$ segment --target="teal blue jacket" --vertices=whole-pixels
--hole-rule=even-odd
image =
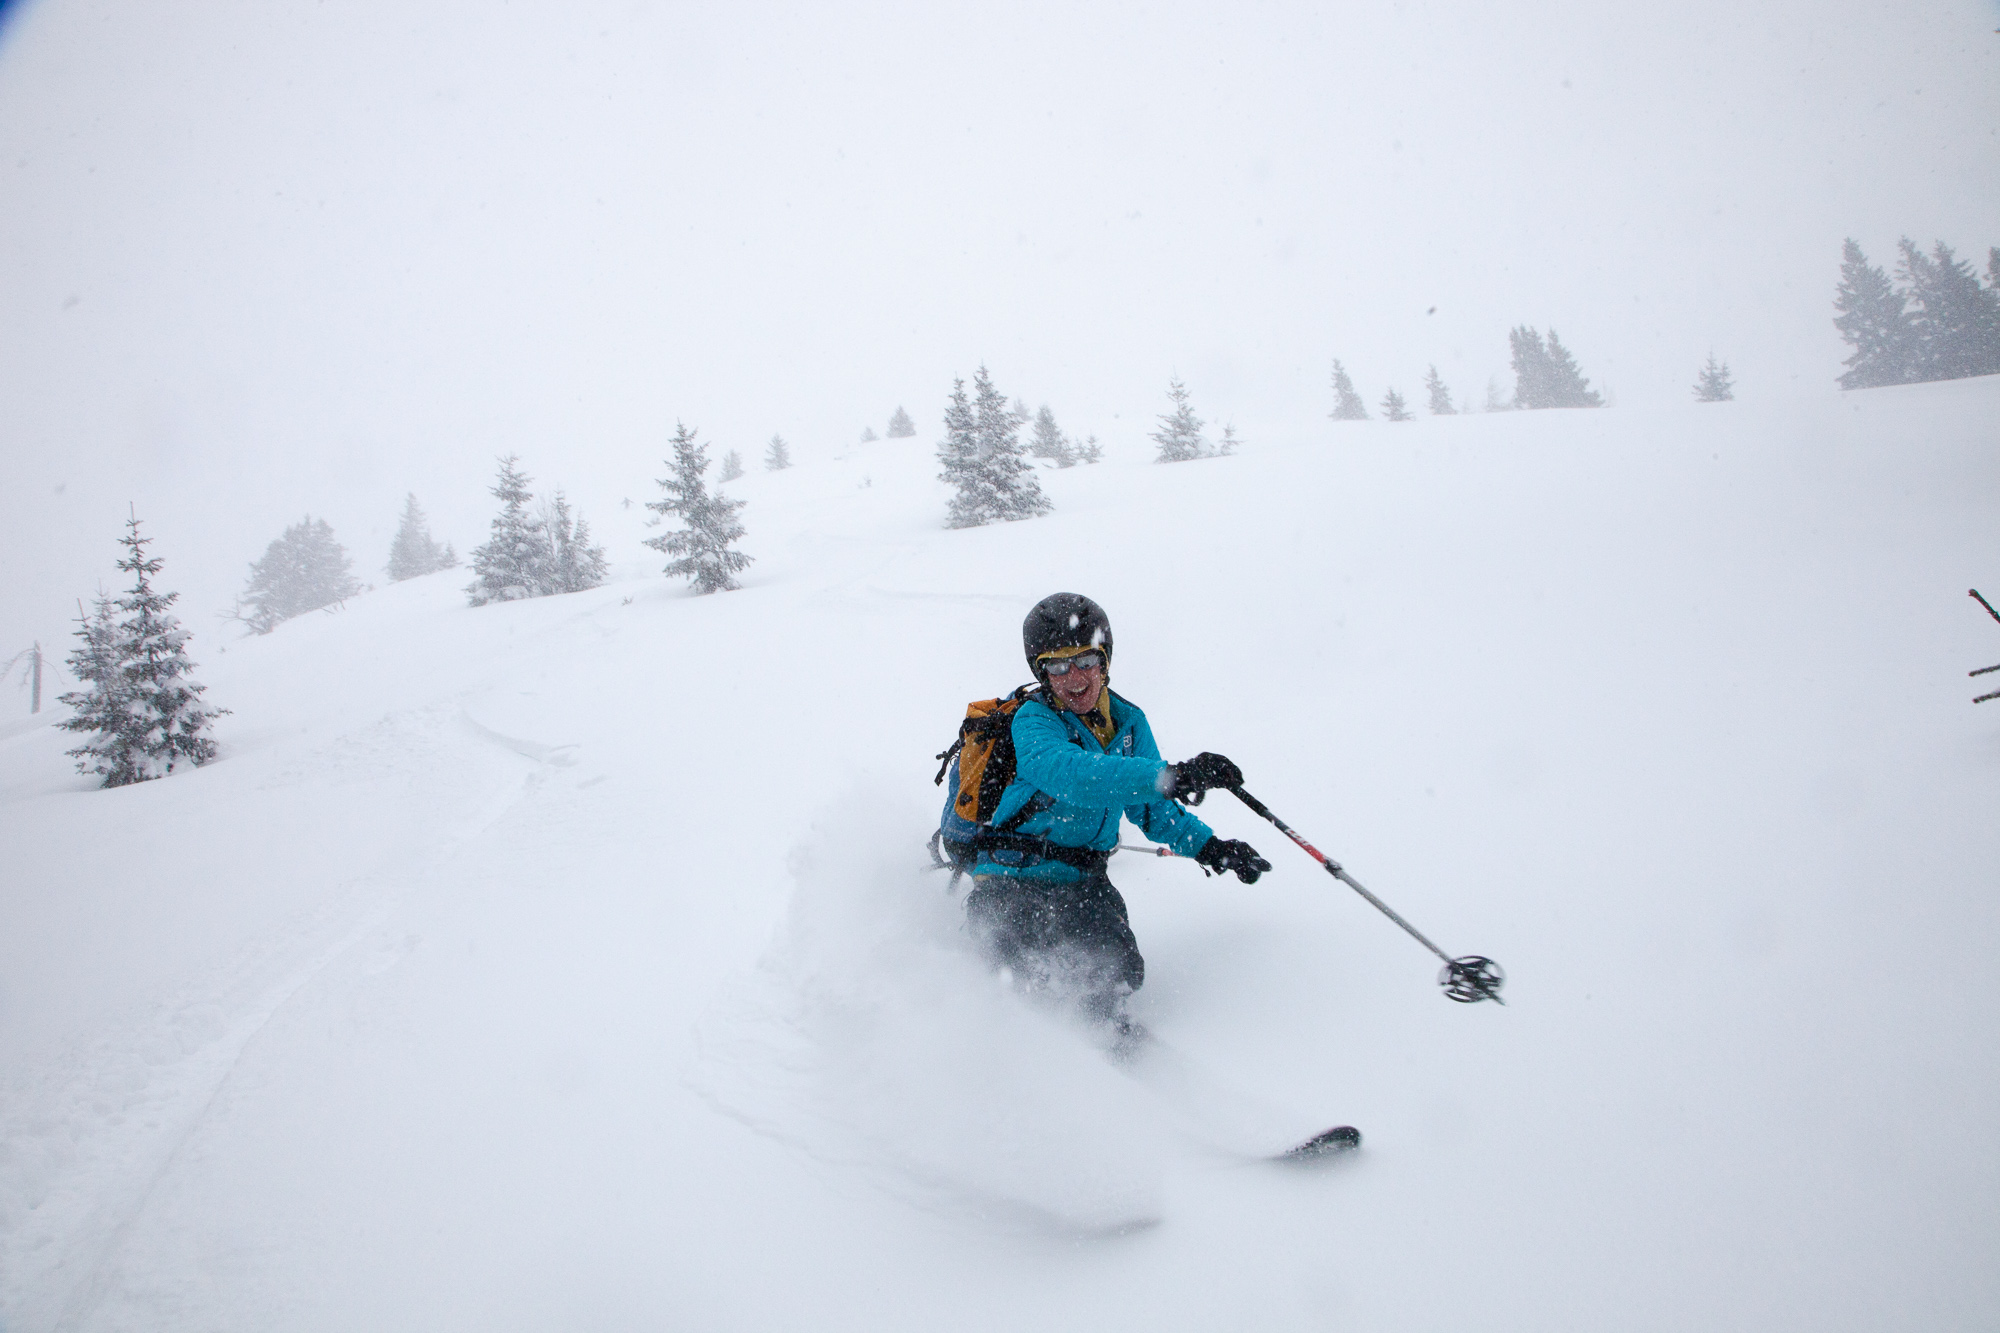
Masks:
[[[1109,707],[1114,730],[1109,744],[1102,744],[1079,717],[1033,698],[1018,708],[1011,727],[1016,756],[1016,779],[1004,790],[990,822],[997,828],[1028,806],[1033,809],[1014,831],[1064,847],[1109,851],[1117,844],[1121,817],[1129,818],[1147,837],[1181,855],[1194,856],[1214,835],[1205,823],[1159,791],[1167,768],[1141,709],[1113,692]],[[986,849],[971,869],[973,874],[1074,881],[1086,876],[1079,868],[1026,851]],[[954,764],[944,811],[944,836],[964,840],[976,831],[952,809],[950,794],[958,789]]]

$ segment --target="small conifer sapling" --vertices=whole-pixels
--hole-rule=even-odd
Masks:
[[[456,556],[449,546],[439,546],[429,532],[426,518],[413,493],[408,496],[391,549],[386,571],[391,581],[401,581],[457,566]]]
[[[1720,402],[1733,400],[1733,381],[1727,364],[1719,362],[1711,351],[1705,364],[1701,369],[1692,390],[1697,402]]]
[[[1457,414],[1449,390],[1441,378],[1434,363],[1429,367],[1425,382],[1429,412],[1434,415],[1452,415]]]
[[[1331,419],[1343,421],[1366,420],[1369,414],[1339,358],[1332,362],[1332,384],[1336,397],[1336,405],[1329,415]]]
[[[1159,417],[1160,428],[1150,435],[1157,445],[1156,462],[1165,463],[1195,460],[1213,456],[1214,451],[1201,433],[1205,423],[1192,410],[1189,392],[1177,375],[1170,379],[1169,396],[1173,408]]]
[[[1045,404],[1038,410],[1033,420],[1033,429],[1027,451],[1033,456],[1057,462],[1061,466],[1068,466],[1069,444],[1058,426],[1049,406]]]

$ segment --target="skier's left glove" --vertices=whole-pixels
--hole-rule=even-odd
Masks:
[[[1212,837],[1195,856],[1197,862],[1219,874],[1234,872],[1243,884],[1252,884],[1265,872],[1271,869],[1271,863],[1259,855],[1247,842]]]

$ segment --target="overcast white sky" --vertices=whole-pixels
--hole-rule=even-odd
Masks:
[[[0,659],[36,638],[61,653],[75,598],[112,579],[120,520],[135,501],[203,638],[267,541],[307,512],[330,518],[364,577],[377,578],[403,494],[414,490],[461,553],[483,538],[492,457],[508,450],[592,509],[649,493],[675,419],[754,460],[775,430],[806,460],[845,447],[902,403],[931,436],[953,377],[988,363],[1001,387],[1135,458],[1177,372],[1201,413],[1251,440],[1329,438],[1328,362],[1341,356],[1371,404],[1391,385],[1414,397],[1432,361],[1463,399],[1506,373],[1506,329],[1556,326],[1595,383],[1625,409],[1680,402],[1710,349],[1732,364],[1743,396],[1829,391],[1843,352],[1829,319],[1842,237],[1887,264],[1898,235],[1945,240],[1982,265],[2000,225],[2000,3],[1378,4],[686,4],[369,0],[26,0],[0,26],[0,440],[6,475]]]

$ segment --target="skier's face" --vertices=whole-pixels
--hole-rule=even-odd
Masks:
[[[1079,714],[1087,712],[1095,706],[1103,686],[1103,667],[1100,663],[1087,668],[1073,666],[1066,674],[1048,676],[1051,689],[1057,698],[1069,711]]]

